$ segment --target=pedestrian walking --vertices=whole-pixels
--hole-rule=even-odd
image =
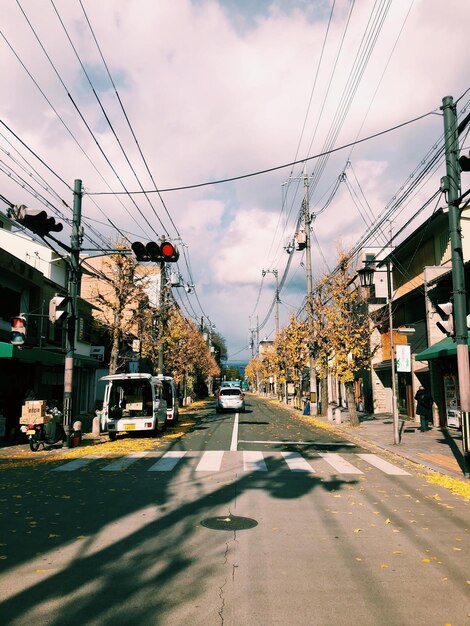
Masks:
[[[415,396],[415,400],[417,401],[416,413],[420,416],[420,428],[421,432],[424,432],[430,430],[428,423],[428,420],[432,420],[432,411],[433,399],[429,391],[428,391],[422,386],[420,386]]]

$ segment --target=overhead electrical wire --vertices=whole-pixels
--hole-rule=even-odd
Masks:
[[[26,20],[35,38],[51,66],[59,81],[66,93],[75,110],[79,116],[88,132],[91,136],[96,146],[129,198],[139,213],[151,230],[153,232],[158,236],[158,234],[143,212],[135,201],[132,196],[127,193],[127,189],[125,184],[102,147],[99,141],[91,128],[90,124],[86,120],[78,105],[74,99],[57,69],[41,40],[37,34],[32,24],[23,9],[19,1],[20,0],[16,0],[18,5]]]
[[[339,152],[352,146],[357,145],[387,134],[419,121],[429,116],[436,114],[436,110],[433,110],[384,130],[355,141],[338,146],[308,157],[280,165],[249,173],[216,180],[169,188],[159,188],[160,193],[181,191],[215,185],[223,184],[252,177],[259,176],[275,171],[281,170],[294,165],[301,164],[317,159],[323,156]],[[137,191],[118,192],[112,191],[106,192],[96,191],[87,191],[86,194],[90,196],[111,195],[139,195],[145,192]],[[153,190],[145,190],[146,194],[157,193]]]

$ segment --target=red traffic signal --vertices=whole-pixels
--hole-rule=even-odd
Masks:
[[[14,345],[20,346],[24,344],[25,340],[26,332],[26,318],[24,314],[19,315],[11,318],[11,326],[10,343]]]
[[[135,255],[138,262],[176,262],[179,257],[179,253],[175,245],[168,241],[164,241],[159,244],[153,241],[146,244],[139,241],[131,243],[131,247]]]
[[[61,232],[63,229],[63,224],[56,222],[54,218],[49,216],[46,211],[42,210],[28,208],[24,205],[14,207],[13,213],[14,219],[33,232],[41,236],[45,236],[51,232]]]
[[[169,262],[176,262],[179,258],[179,253],[176,247],[171,243],[167,241],[163,241],[161,245],[161,251],[164,261]]]

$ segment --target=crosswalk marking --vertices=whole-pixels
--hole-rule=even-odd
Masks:
[[[53,471],[74,471],[82,468],[91,463],[95,460],[102,458],[102,457],[94,455],[88,455],[83,457],[70,461],[54,469]]]
[[[225,455],[236,455],[230,463],[233,468],[233,460],[241,459],[244,472],[267,472],[274,459],[282,458],[290,472],[305,473],[325,473],[325,466],[319,463],[319,458],[337,473],[359,475],[365,473],[340,454],[331,452],[317,452],[306,457],[296,451],[241,451],[235,452],[224,450],[217,450],[198,453],[183,451],[169,451],[163,453],[156,451],[148,451],[131,453],[120,458],[108,459],[112,461],[99,469],[99,471],[114,472],[124,471],[144,459],[158,458],[150,467],[139,465],[147,471],[154,472],[171,472],[183,458],[190,458],[190,463],[194,465],[196,454],[201,456],[197,460],[195,472],[217,472],[222,469]],[[377,470],[389,475],[402,476],[410,475],[408,472],[374,454],[361,454],[348,455],[349,459],[358,458],[372,466]],[[86,467],[96,460],[106,461],[107,456],[88,455],[83,457],[69,461],[53,469],[53,471],[69,472],[78,471]]]
[[[196,468],[196,472],[206,471],[211,472],[219,471],[224,453],[224,451],[205,451],[201,459]]]
[[[364,474],[361,470],[357,468],[348,461],[336,453],[318,453],[326,462],[339,472],[343,474]]]
[[[156,471],[161,472],[171,471],[182,458],[186,455],[186,451],[170,451],[165,453],[159,461],[150,467],[148,471]]]
[[[357,456],[364,460],[378,469],[389,475],[410,475],[408,472],[396,466],[381,458],[374,454],[359,454],[358,452]]]
[[[116,460],[110,464],[102,468],[102,471],[108,471],[112,472],[116,471],[121,471],[128,468],[132,464],[148,455],[148,452],[135,452]]]
[[[298,472],[315,473],[315,471],[305,458],[298,453],[294,452],[281,452],[282,455],[288,466],[290,470],[294,472]]]
[[[243,451],[243,459],[244,471],[250,472],[257,471],[267,471],[267,467],[264,458],[263,453],[258,451]]]

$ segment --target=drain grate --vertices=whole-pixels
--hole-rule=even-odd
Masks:
[[[209,529],[216,530],[235,531],[249,529],[253,528],[258,525],[258,522],[252,518],[229,515],[227,516],[219,516],[205,519],[201,521],[201,525]]]

